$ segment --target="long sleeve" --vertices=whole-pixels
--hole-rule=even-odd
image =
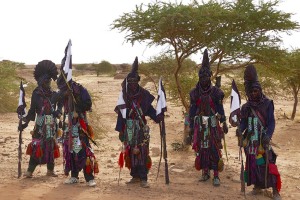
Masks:
[[[273,101],[272,101],[269,106],[267,112],[267,130],[266,134],[271,138],[275,129],[275,123],[274,110],[274,106]]]
[[[220,121],[220,123],[222,123],[226,121],[226,118],[224,108],[222,103],[222,99],[220,100],[218,101],[220,102],[216,102],[216,108],[217,114],[218,112],[221,116]]]
[[[197,109],[196,102],[192,100],[192,97],[190,101],[189,117],[189,125],[192,130],[194,127],[194,118],[196,114]]]
[[[241,133],[243,133],[247,127],[247,118],[243,117],[242,117],[240,121],[240,124],[239,129]]]
[[[245,103],[243,106],[242,104],[241,111],[241,118],[239,124],[240,122],[239,127],[240,133],[243,133],[246,129],[248,125],[248,116],[249,112],[248,114],[247,109]]]
[[[119,132],[123,132],[124,119],[123,118],[120,112],[118,112],[117,122],[116,125],[115,130]]]
[[[157,122],[157,120],[156,111],[152,105],[150,105],[146,113],[145,112],[145,116],[149,116],[150,118],[156,122]]]
[[[32,94],[31,101],[30,110],[29,108],[28,114],[25,118],[29,121],[34,121],[35,119],[37,107],[37,102],[38,96],[36,92],[35,93],[35,89]]]

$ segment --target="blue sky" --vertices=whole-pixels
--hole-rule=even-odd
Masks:
[[[146,44],[135,44],[134,46],[124,41],[125,33],[120,33],[116,30],[111,31],[109,25],[123,13],[132,11],[137,4],[152,2],[155,0],[109,0],[107,1],[97,0],[3,0],[0,3],[0,23],[1,27],[0,36],[0,60],[5,59],[21,62],[28,64],[37,64],[40,60],[48,59],[59,64],[64,55],[64,49],[70,38],[72,42],[73,63],[98,63],[105,59],[113,64],[120,63],[132,63],[135,57],[138,56],[140,61],[147,61],[150,57],[159,53],[162,48],[146,48]],[[300,21],[300,1],[290,0],[285,0],[280,3],[280,9],[286,12],[295,13],[292,19],[296,21]],[[284,46],[291,48],[300,48],[300,33],[296,32],[289,36],[283,35],[284,41]],[[190,0],[183,0],[184,4],[190,2]],[[196,55],[191,58],[196,61]]]

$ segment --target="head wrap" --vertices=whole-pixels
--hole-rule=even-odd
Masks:
[[[251,64],[247,66],[244,72],[244,84],[246,95],[249,96],[252,88],[257,88],[261,90],[262,90],[260,83],[259,84],[256,68],[254,67],[255,66]]]
[[[38,83],[38,85],[42,84],[44,80],[52,78],[54,80],[56,80],[57,79],[58,71],[56,66],[52,61],[48,60],[42,60],[44,61],[40,61],[36,66],[34,70],[34,77],[35,79]]]
[[[140,76],[138,74],[138,57],[136,57],[132,65],[132,67],[131,71],[127,76],[127,81],[130,82],[139,82],[140,80]]]
[[[198,74],[200,78],[203,77],[211,77],[212,73],[210,69],[210,64],[207,50],[206,48],[203,55],[202,64]]]

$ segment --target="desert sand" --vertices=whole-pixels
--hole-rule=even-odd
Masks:
[[[204,183],[198,181],[202,173],[194,169],[194,153],[190,146],[184,150],[174,150],[172,143],[181,143],[183,132],[183,122],[182,109],[168,101],[168,109],[165,120],[166,126],[170,185],[165,185],[164,164],[163,158],[159,175],[156,181],[157,170],[160,154],[160,141],[159,126],[152,121],[148,120],[151,131],[150,149],[153,163],[148,176],[150,188],[146,189],[137,185],[126,185],[125,182],[130,179],[129,171],[126,167],[121,170],[120,182],[118,186],[119,168],[117,164],[121,146],[117,133],[114,129],[117,115],[114,111],[120,90],[121,79],[116,79],[112,77],[91,75],[83,75],[73,78],[83,84],[93,96],[93,111],[98,119],[91,121],[92,125],[98,123],[102,130],[101,135],[97,140],[99,147],[93,146],[97,158],[99,162],[100,171],[95,178],[97,186],[92,188],[87,186],[84,180],[82,171],[80,175],[80,183],[72,185],[64,185],[63,183],[66,178],[63,173],[62,156],[55,161],[55,171],[59,176],[55,178],[46,176],[46,165],[38,166],[34,172],[33,178],[17,178],[18,149],[18,119],[16,113],[8,113],[0,115],[0,200],[6,200],[62,199],[66,200],[93,199],[109,200],[120,199],[164,199],[168,200],[180,199],[269,199],[268,194],[253,196],[250,193],[252,186],[246,188],[246,198],[240,191],[240,182],[239,177],[240,165],[235,128],[230,128],[226,138],[228,157],[228,162],[223,149],[223,158],[225,162],[225,170],[220,173],[221,187],[213,187],[211,180]],[[273,147],[278,156],[277,162],[282,181],[282,188],[281,193],[282,199],[300,199],[300,168],[299,164],[300,154],[300,125],[299,120],[291,121],[283,117],[283,112],[291,108],[293,101],[285,99],[275,99],[276,127],[272,142],[277,145]],[[27,146],[31,139],[30,131],[35,123],[31,121],[29,125],[23,132],[22,159],[22,173],[27,170],[29,158],[25,153]],[[226,116],[229,115],[230,98],[225,101]],[[144,87],[150,90],[156,98],[153,84],[149,83]],[[156,100],[152,105],[156,107]],[[29,93],[26,98],[31,98]]]

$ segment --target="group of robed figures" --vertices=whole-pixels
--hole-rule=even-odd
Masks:
[[[96,143],[93,139],[93,130],[87,118],[87,112],[91,110],[92,102],[91,97],[86,88],[72,79],[72,66],[71,39],[65,50],[65,54],[61,64],[60,74],[58,77],[58,71],[56,65],[50,60],[44,60],[38,63],[34,70],[34,77],[38,85],[33,91],[31,98],[31,104],[27,114],[25,116],[25,92],[21,82],[21,87],[24,90],[20,94],[19,106],[17,110],[20,121],[19,126],[20,135],[27,126],[30,121],[35,121],[34,127],[31,132],[32,140],[28,145],[25,153],[30,156],[29,164],[24,176],[30,179],[37,165],[47,164],[47,176],[58,177],[54,170],[55,159],[60,157],[59,142],[62,142],[64,173],[67,177],[71,171],[71,176],[65,182],[65,184],[79,183],[79,172],[82,170],[86,181],[89,186],[95,186],[94,174],[99,172],[98,163],[92,148],[90,142]],[[58,92],[52,90],[51,85],[51,80],[57,81]],[[21,158],[21,148],[19,148],[19,161]],[[19,177],[21,174],[19,167]]]
[[[26,106],[24,98],[24,89],[21,83],[21,88],[18,112],[20,121],[19,130],[21,135],[23,129],[27,127],[29,121],[36,121],[32,132],[32,141],[28,146],[26,154],[30,155],[29,165],[25,176],[30,178],[37,164],[47,164],[47,176],[57,176],[54,171],[54,159],[59,157],[59,148],[58,141],[62,143],[63,150],[64,170],[66,176],[71,172],[71,177],[65,181],[66,185],[79,182],[78,174],[83,169],[84,177],[89,186],[95,186],[94,174],[98,172],[98,164],[90,142],[97,145],[93,138],[93,130],[87,119],[87,112],[91,110],[92,100],[86,88],[72,80],[72,65],[71,42],[70,40],[65,51],[65,56],[62,61],[59,78],[56,66],[52,61],[46,60],[39,62],[35,67],[34,76],[38,84],[37,88],[32,92],[31,104],[28,114],[24,117],[24,110]],[[281,188],[281,182],[276,163],[276,156],[270,144],[275,127],[274,108],[273,101],[264,95],[254,65],[248,65],[244,72],[244,84],[247,101],[241,107],[241,100],[234,79],[232,83],[231,110],[229,121],[232,126],[237,128],[236,132],[241,160],[241,189],[245,193],[245,182],[248,186],[255,185],[252,194],[261,194],[263,189],[273,188],[273,199],[281,199],[279,192]],[[150,117],[154,122],[158,123],[161,137],[163,156],[165,160],[165,172],[166,184],[169,184],[164,113],[167,109],[165,93],[161,78],[159,82],[157,105],[156,109],[151,105],[155,98],[150,92],[139,85],[140,77],[138,73],[138,58],[136,57],[132,65],[132,69],[125,78],[121,85],[121,90],[115,111],[117,115],[116,130],[119,134],[119,138],[122,144],[122,149],[118,161],[120,169],[125,165],[130,171],[131,179],[125,184],[132,184],[139,183],[141,187],[149,188],[148,173],[152,165],[152,161],[149,153],[150,129],[147,123],[146,116]],[[228,131],[223,103],[224,95],[219,83],[213,86],[211,80],[212,75],[207,49],[203,55],[202,65],[198,73],[199,80],[190,93],[190,104],[189,117],[190,133],[186,140],[195,152],[195,169],[201,171],[200,181],[204,182],[212,178],[213,185],[218,187],[221,183],[219,173],[223,171],[224,165],[222,154],[222,148],[226,150],[225,135]],[[52,91],[50,86],[51,80],[57,80],[58,92]],[[246,159],[244,164],[242,150],[243,148]],[[61,128],[62,134],[58,133]]]

